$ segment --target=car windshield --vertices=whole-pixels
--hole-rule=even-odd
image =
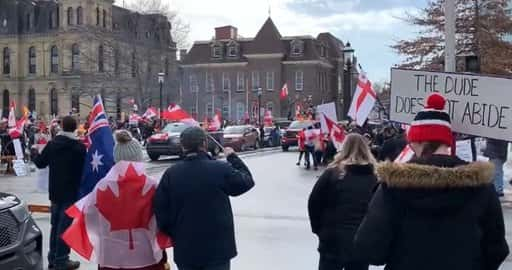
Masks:
[[[289,127],[289,129],[293,129],[298,130],[306,128],[312,125],[313,123],[309,121],[293,121]]]
[[[246,126],[229,126],[224,130],[224,134],[243,134],[244,132],[247,128]]]
[[[178,123],[170,123],[172,124],[167,124],[163,130],[164,132],[169,133],[180,133],[184,131],[188,126],[184,124]]]

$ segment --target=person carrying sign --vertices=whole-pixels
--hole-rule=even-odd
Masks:
[[[375,265],[386,265],[387,269],[399,270],[414,269],[418,270],[487,269],[497,270],[510,252],[505,237],[505,229],[501,205],[492,184],[492,179],[494,172],[492,164],[488,162],[477,162],[469,163],[451,155],[450,147],[454,144],[449,115],[444,110],[446,101],[440,94],[433,94],[426,100],[426,107],[415,116],[407,136],[408,142],[416,156],[408,164],[385,163],[376,167],[381,183],[370,203],[367,215],[361,224],[354,240],[356,259]]]
[[[497,193],[499,197],[504,197],[504,173],[503,168],[504,164],[507,160],[508,154],[508,142],[500,140],[492,139],[488,139],[486,143],[486,147],[484,151],[484,156],[488,157],[490,162],[494,164],[495,169],[494,178],[494,185]]]

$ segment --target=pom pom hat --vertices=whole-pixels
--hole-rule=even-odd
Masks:
[[[414,120],[411,124],[407,137],[409,142],[415,142],[419,143],[424,142],[439,142],[452,147],[453,141],[453,136],[451,126],[450,117],[448,113],[444,111],[446,103],[445,98],[441,95],[436,93],[428,96],[425,108],[416,115]]]

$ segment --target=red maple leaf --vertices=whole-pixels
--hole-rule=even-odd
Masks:
[[[130,163],[124,176],[120,176],[117,182],[118,186],[119,196],[116,196],[108,186],[104,192],[98,188],[96,202],[96,206],[99,211],[110,223],[110,232],[115,231],[128,230],[129,234],[129,248],[134,249],[133,243],[132,230],[142,228],[149,229],[149,224],[153,214],[152,209],[152,199],[156,189],[152,186],[143,196],[143,190],[146,183],[146,175],[138,175],[134,167]]]

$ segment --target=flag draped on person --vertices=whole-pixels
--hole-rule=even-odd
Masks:
[[[162,119],[165,119],[171,121],[175,121],[184,123],[193,126],[199,126],[199,123],[183,109],[178,105],[170,105],[167,110],[167,111],[162,112]]]
[[[373,88],[371,83],[366,76],[365,72],[361,71],[359,75],[358,83],[352,101],[348,115],[360,126],[363,126],[369,115],[373,109],[377,100],[377,96]]]
[[[222,119],[220,111],[217,111],[208,127],[208,131],[217,131],[221,129],[222,125],[221,120],[222,122]]]
[[[268,127],[273,125],[273,119],[272,112],[269,110],[267,110],[264,115],[264,125]]]
[[[79,197],[81,198],[91,192],[98,181],[103,178],[114,164],[113,151],[114,142],[111,129],[108,120],[103,104],[102,100],[100,96],[96,96],[94,99],[94,104],[89,119],[89,130],[87,140],[90,144],[88,147],[84,167],[84,171],[80,187]]]
[[[330,139],[333,143],[336,149],[339,151],[342,149],[344,138],[345,140],[345,133],[344,129],[331,119],[324,114],[322,115],[325,119]]]
[[[140,268],[155,264],[161,261],[163,255],[162,250],[171,246],[171,239],[158,231],[155,217],[152,208],[152,202],[158,182],[145,174],[143,163],[122,161],[115,164],[105,177],[101,179],[91,192],[65,211],[67,215],[73,218],[73,224],[63,233],[62,238],[70,248],[86,259],[104,267],[129,269],[134,268]]]

